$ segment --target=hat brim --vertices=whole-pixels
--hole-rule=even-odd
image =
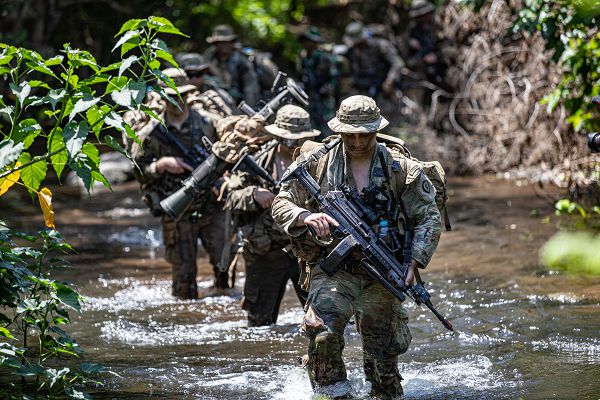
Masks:
[[[336,117],[330,120],[327,124],[332,131],[338,133],[370,133],[377,132],[383,129],[389,125],[389,121],[381,116],[376,120],[372,122],[359,124],[355,124],[343,123]]]
[[[409,17],[413,18],[421,16],[432,13],[435,11],[435,7],[432,5],[427,5],[422,7],[421,7],[410,10],[409,11]]]
[[[321,132],[318,130],[314,129],[306,131],[296,132],[292,132],[288,130],[279,127],[274,124],[272,124],[264,127],[265,130],[272,135],[286,139],[300,139],[319,136]]]
[[[315,43],[324,43],[324,39],[322,37],[310,34],[311,33],[303,33],[300,38],[303,39],[314,42]]]
[[[205,39],[207,43],[225,42],[229,42],[233,41],[237,39],[237,35],[224,35],[222,36],[211,36]]]
[[[191,71],[195,72],[202,71],[210,69],[210,65],[208,64],[194,64],[181,68],[185,71]]]
[[[179,94],[181,94],[186,93],[190,91],[197,90],[196,86],[189,84],[177,87]],[[167,87],[163,89],[166,94],[171,95],[177,95],[177,92],[173,89],[169,87]]]

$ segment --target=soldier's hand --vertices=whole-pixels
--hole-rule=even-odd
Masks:
[[[164,173],[165,171],[174,174],[181,174],[187,171],[193,171],[193,168],[179,157],[162,157],[156,161],[156,171],[160,174]]]
[[[413,259],[407,271],[405,282],[406,285],[409,286],[413,284],[415,276],[415,270],[421,265],[417,261]]]
[[[382,88],[385,93],[389,95],[390,94],[392,93],[393,89],[393,81],[391,80],[386,79],[382,84]]]
[[[338,222],[330,216],[324,213],[303,213],[298,217],[298,221],[300,224],[300,226],[305,225],[314,230],[317,236],[321,237],[326,236],[330,233],[330,225],[335,227],[340,226]]]
[[[262,188],[258,188],[253,191],[253,196],[255,201],[263,208],[270,208],[272,204],[275,197],[276,196],[272,192],[267,189]]]

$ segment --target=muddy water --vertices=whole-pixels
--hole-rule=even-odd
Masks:
[[[409,304],[413,344],[399,362],[407,399],[501,399],[522,397],[528,399],[600,399],[600,277],[568,276],[543,270],[537,262],[537,249],[556,229],[554,220],[543,224],[542,217],[551,213],[548,198],[539,197],[531,187],[485,178],[454,179],[451,183],[453,232],[444,233],[438,252],[424,277],[429,283],[435,305],[451,319],[458,333],[451,335],[426,311]],[[107,386],[96,393],[97,398],[235,399],[311,399],[310,385],[302,369],[296,366],[297,357],[305,352],[307,342],[297,329],[302,313],[294,296],[288,289],[277,326],[246,329],[244,312],[239,307],[239,293],[228,296],[209,296],[193,301],[179,301],[170,295],[170,267],[162,260],[161,237],[157,221],[149,217],[138,200],[136,184],[115,187],[115,193],[100,193],[91,199],[69,200],[57,204],[57,226],[80,253],[70,258],[74,267],[64,278],[75,282],[87,299],[85,309],[70,330],[86,351],[87,360],[104,364],[120,376],[106,375]],[[351,325],[346,333],[345,357],[355,396],[368,399],[368,387],[364,380],[359,337]],[[201,254],[199,284],[202,295],[210,294],[211,279],[206,258]],[[240,272],[237,287],[243,286],[244,274]]]

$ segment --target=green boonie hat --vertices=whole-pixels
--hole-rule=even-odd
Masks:
[[[177,68],[169,68],[162,70],[163,74],[172,79],[180,94],[182,94],[197,89],[195,85],[190,84],[189,79],[187,75],[183,69]],[[168,86],[163,81],[159,80],[158,85],[169,95],[176,95],[177,93],[175,90]]]
[[[370,133],[380,131],[389,124],[388,120],[381,116],[380,111],[376,104],[375,100],[367,96],[361,95],[355,95],[347,98],[342,101],[335,117],[328,122],[328,126],[333,132],[342,133]]]
[[[180,67],[186,72],[191,71],[195,71],[194,72],[206,70],[210,68],[210,65],[207,63],[202,55],[198,53],[186,53],[179,56],[177,61]]]
[[[433,4],[426,0],[413,0],[409,12],[409,17],[413,18],[428,14],[434,12],[435,8]]]
[[[324,41],[318,28],[314,26],[310,26],[300,37],[316,43],[323,43]]]
[[[299,139],[318,136],[320,131],[312,128],[309,113],[300,107],[295,105],[285,105],[278,110],[274,124],[265,126],[265,130],[272,135],[286,139]]]
[[[234,32],[232,27],[228,25],[218,25],[213,28],[212,35],[205,40],[209,43],[222,42],[228,42],[236,40],[238,36]]]

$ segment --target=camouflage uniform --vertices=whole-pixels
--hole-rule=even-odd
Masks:
[[[296,293],[302,305],[305,305],[308,293],[299,286],[300,272],[297,258],[283,251],[283,248],[289,245],[290,239],[273,220],[270,209],[264,209],[254,200],[254,193],[257,188],[266,186],[248,173],[236,173],[228,181],[229,192],[225,206],[238,216],[244,239],[244,257],[246,268],[246,279],[242,306],[248,313],[248,326],[268,325],[276,323],[280,304],[285,292],[287,280],[292,279]],[[265,127],[266,131],[278,138],[293,140],[318,136],[320,132],[311,129],[309,114],[298,106],[286,105],[279,110],[274,124]],[[256,161],[278,181],[282,172],[277,170],[276,163],[278,150],[276,146]]]
[[[162,216],[163,239],[165,247],[165,259],[172,264],[173,286],[173,295],[184,298],[197,298],[196,274],[197,241],[200,237],[215,271],[215,287],[228,288],[228,274],[218,271],[216,267],[220,259],[223,246],[223,226],[224,210],[210,192],[205,199],[198,199],[179,221],[175,221],[166,215]],[[142,145],[133,144],[132,149],[132,157],[141,169],[141,174],[135,169],[136,178],[142,185],[142,192],[154,205],[181,187],[181,183],[188,174],[172,174],[166,171],[160,175],[156,169],[156,162],[162,157],[181,156],[179,150],[173,145],[160,140],[160,130],[165,128],[152,120],[146,127],[138,132]],[[173,126],[166,120],[166,128],[187,146],[201,143],[201,137],[205,136],[212,141],[216,140],[213,115],[195,107],[189,107],[189,116],[180,129]],[[177,82],[177,78],[186,77],[182,71],[180,76],[173,77],[181,94],[195,90]],[[169,71],[175,69],[167,69],[164,74],[174,75]],[[166,87],[165,92],[171,94]]]
[[[260,89],[256,72],[253,66],[248,59],[243,53],[239,47],[234,47],[232,53],[225,59],[219,57],[216,45],[213,45],[205,51],[204,56],[207,62],[211,64],[212,69],[222,83],[224,87],[234,99],[236,104],[244,100],[251,106],[255,105],[259,97]],[[222,25],[214,27],[213,35],[206,39],[209,43],[230,42],[235,41],[237,37],[229,26]]]
[[[330,277],[318,267],[318,260],[332,250],[338,239],[325,249],[315,244],[306,233],[307,227],[294,227],[299,215],[304,212],[319,212],[299,182],[293,180],[283,185],[273,204],[273,217],[294,240],[296,252],[309,263],[310,288],[303,328],[310,340],[308,359],[309,375],[317,391],[334,396],[348,393],[350,389],[342,356],[344,344],[343,332],[348,322],[354,314],[357,329],[362,336],[365,374],[374,395],[390,398],[402,394],[401,378],[397,366],[398,355],[406,352],[412,338],[407,324],[408,315],[401,302],[365,273],[360,266],[361,254],[352,254],[340,271]],[[413,258],[424,266],[428,264],[437,245],[440,233],[440,215],[435,203],[435,191],[417,163],[402,156],[400,152],[378,142],[375,151],[383,153],[387,165],[381,166],[378,158],[374,158],[370,170],[370,182],[378,187],[388,187],[403,204],[407,217],[414,227]],[[374,101],[366,96],[352,96],[342,102],[336,118],[328,123],[334,132],[376,132],[388,123],[381,117]],[[339,144],[320,160],[309,165],[309,172],[320,183],[323,194],[343,183],[356,187],[343,145]],[[389,168],[393,182],[386,186],[383,168]],[[307,157],[304,151],[299,157],[299,161]]]
[[[327,126],[326,122],[335,116],[335,108],[339,99],[339,73],[334,55],[330,52],[326,51],[322,48],[317,46],[324,42],[317,28],[311,27],[301,38],[305,48],[301,54],[299,69],[304,87],[310,98],[309,112],[313,126],[322,131],[324,136],[328,136],[332,133]]]
[[[359,22],[352,22],[346,29],[344,37],[344,41],[348,47],[348,51],[346,55],[350,64],[352,82],[351,83],[352,89],[354,94],[364,94],[377,99],[382,90],[383,81],[396,82],[400,79],[400,72],[404,64],[403,60],[398,54],[397,50],[391,42],[385,38],[372,36]]]

